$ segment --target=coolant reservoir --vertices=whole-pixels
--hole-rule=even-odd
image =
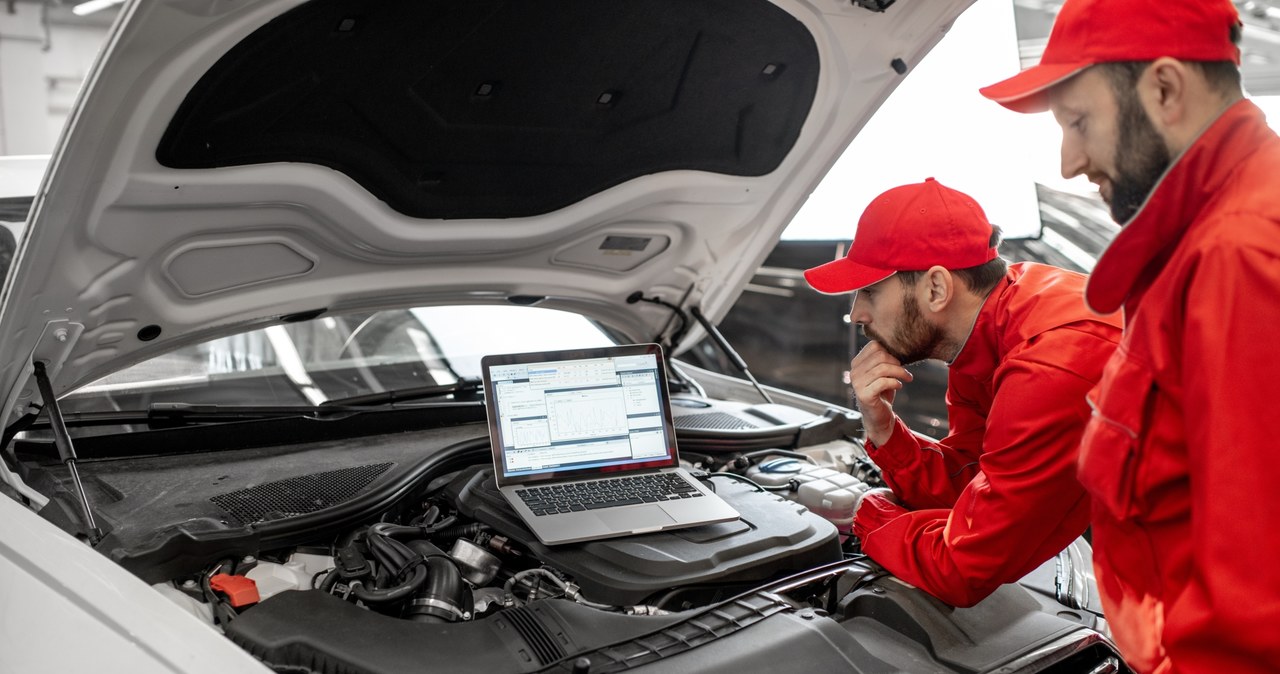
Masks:
[[[312,588],[315,577],[334,566],[332,558],[328,556],[302,553],[295,553],[283,565],[261,560],[244,575],[255,581],[262,600],[286,590],[303,590]]]
[[[787,487],[773,492],[803,505],[812,512],[834,523],[842,534],[848,534],[852,532],[853,508],[858,495],[870,488],[852,475],[795,459],[783,458],[763,462],[748,469],[746,476],[758,484],[768,487]]]

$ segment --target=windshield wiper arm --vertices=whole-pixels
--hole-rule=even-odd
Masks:
[[[228,405],[170,402],[157,402],[149,405],[147,411],[148,418],[175,419],[190,417],[206,420],[224,419],[231,420],[258,419],[310,415],[322,412],[335,412],[339,410],[311,405],[284,405],[280,406]]]
[[[375,406],[401,401],[430,398],[476,391],[481,388],[481,380],[465,378],[451,384],[406,388],[329,400],[317,405],[283,405],[279,406],[229,405],[171,402],[151,403],[146,410],[132,410],[62,413],[68,426],[84,427],[156,422],[169,425],[187,423],[212,423],[294,417],[330,417],[342,413],[365,413]],[[31,427],[42,428],[48,425],[48,421],[38,420]]]
[[[340,412],[365,412],[365,409],[348,409],[333,407],[322,408],[308,405],[296,406],[230,406],[211,404],[170,403],[161,402],[150,404],[146,410],[128,410],[81,412],[68,412],[63,415],[68,426],[85,427],[160,422],[168,424],[188,422],[194,423],[208,423],[306,416],[331,415]],[[47,420],[40,419],[30,427],[38,429],[49,425]]]
[[[480,379],[462,378],[449,384],[414,387],[388,390],[381,392],[334,399],[320,403],[319,408],[326,408],[335,406],[348,407],[360,407],[385,404],[400,401],[440,397],[448,395],[473,392],[481,389],[482,385]]]

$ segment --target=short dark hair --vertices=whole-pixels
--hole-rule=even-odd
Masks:
[[[1008,263],[998,255],[990,261],[973,267],[948,270],[954,275],[959,278],[970,291],[979,295],[984,295],[991,291],[1005,276],[1008,270]],[[898,271],[896,275],[904,286],[914,286],[923,274],[924,270]],[[989,247],[998,248],[1002,240],[1002,230],[993,224]]]
[[[1214,91],[1222,96],[1229,96],[1240,93],[1242,89],[1239,67],[1233,61],[1184,61],[1189,65],[1199,70]],[[1116,96],[1130,95],[1139,78],[1153,61],[1120,61],[1097,64],[1107,78]],[[1229,37],[1233,44],[1239,44],[1241,37],[1241,29],[1239,25],[1232,24]]]

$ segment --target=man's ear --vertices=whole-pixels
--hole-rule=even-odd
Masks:
[[[1188,65],[1170,57],[1161,57],[1150,64],[1140,77],[1137,84],[1138,96],[1149,117],[1158,130],[1166,134],[1187,124],[1190,82],[1191,75]]]
[[[952,303],[956,289],[956,278],[944,267],[936,265],[926,271],[917,290],[922,294],[918,298],[921,305],[936,313],[944,310]]]

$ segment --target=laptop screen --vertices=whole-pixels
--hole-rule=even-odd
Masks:
[[[657,344],[552,352],[487,356],[482,361],[491,440],[499,484],[507,484],[630,469],[675,466],[677,461],[662,351]]]

